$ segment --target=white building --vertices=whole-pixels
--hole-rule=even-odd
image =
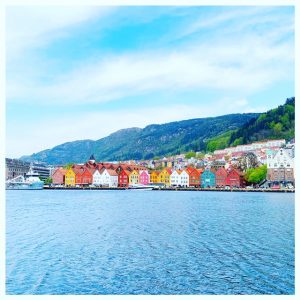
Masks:
[[[170,176],[170,182],[171,186],[179,186],[181,182],[180,171],[178,170],[174,170]]]
[[[174,170],[170,176],[170,180],[171,186],[189,187],[189,177],[188,173],[184,170],[182,171],[178,170]]]
[[[239,145],[235,147],[232,147],[226,148],[222,150],[215,150],[214,153],[216,155],[225,155],[230,154],[236,152],[246,152],[259,150],[264,149],[275,148],[279,149],[281,147],[285,146],[286,142],[283,138],[279,140],[271,140],[260,142],[255,142],[251,144]]]
[[[183,170],[180,175],[181,179],[181,186],[188,187],[189,187],[189,174],[184,170]]]
[[[96,169],[93,174],[92,184],[98,186],[100,186],[102,183],[102,177],[98,169]]]
[[[274,152],[275,151],[268,151],[267,154],[267,167],[268,169],[273,168],[294,168],[294,161],[292,157],[290,156],[289,151],[290,150],[284,149],[283,148],[278,151]]]
[[[103,186],[113,187],[117,187],[118,185],[118,173],[117,175],[116,171],[109,169],[104,169],[101,174],[101,181]]]
[[[269,182],[271,182],[282,183],[284,186],[287,182],[291,182],[294,183],[294,158],[290,156],[289,150],[287,149],[282,148],[277,151],[268,151],[267,154],[267,178]]]

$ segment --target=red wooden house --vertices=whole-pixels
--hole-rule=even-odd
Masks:
[[[92,174],[89,170],[89,169],[84,166],[75,165],[74,167],[73,165],[73,170],[75,174],[75,184],[78,185],[87,185],[92,183],[93,179]]]
[[[130,172],[126,170],[123,169],[122,168],[118,174],[118,186],[121,187],[128,187],[129,182],[129,178]]]
[[[200,187],[201,183],[200,182],[201,170],[197,170],[196,168],[188,167],[186,170],[186,171],[189,175],[189,186],[198,187]]]
[[[52,177],[52,183],[56,185],[63,185],[65,181],[65,175],[67,170],[62,168],[57,168],[54,172],[51,177]]]
[[[226,169],[222,167],[220,168],[216,171],[216,187],[225,187],[226,185],[226,181],[228,174],[226,170],[224,170]]]
[[[235,187],[242,187],[243,185],[243,181],[241,177],[241,176],[237,170],[233,169],[230,171],[229,171],[228,175],[227,175],[225,183],[226,183],[226,186]]]

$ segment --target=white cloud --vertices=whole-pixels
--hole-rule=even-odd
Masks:
[[[289,43],[273,44],[257,36],[254,36],[228,42],[208,45],[202,43],[189,48],[177,50],[146,51],[142,53],[132,53],[107,57],[98,61],[93,61],[70,72],[57,77],[54,83],[48,84],[19,84],[14,81],[8,81],[7,88],[8,98],[16,97],[36,101],[42,101],[53,104],[105,102],[129,96],[142,95],[146,93],[167,90],[175,92],[193,89],[211,88],[216,90],[231,91],[243,91],[246,96],[252,93],[262,90],[280,80],[289,79],[293,68],[293,46]]]
[[[18,60],[15,64],[9,61],[8,65],[7,88],[7,100],[12,101],[20,101],[56,104],[98,103],[165,90],[177,93],[186,90],[214,89],[226,92],[230,91],[243,92],[245,97],[262,90],[277,82],[291,78],[290,74],[293,74],[294,54],[293,44],[292,40],[280,41],[288,33],[293,31],[293,20],[276,13],[268,14],[272,9],[256,7],[250,7],[221,11],[211,18],[209,14],[204,18],[193,22],[188,26],[184,35],[186,35],[207,27],[224,26],[221,31],[227,34],[235,30],[234,34],[225,37],[218,35],[203,41],[196,40],[186,45],[173,48],[163,48],[155,50],[134,51],[117,55],[110,55],[91,60],[81,61],[74,66],[73,70],[66,71],[59,76],[51,74],[51,61],[40,61],[33,55],[29,56],[28,62]],[[111,8],[79,7],[70,7],[30,8],[12,8],[7,11],[7,39],[8,57],[51,41],[56,38],[60,38],[76,25],[102,16],[110,12]],[[248,31],[249,27],[259,24],[264,24],[270,22],[279,26],[274,30]],[[49,66],[49,73],[47,79],[41,82],[42,72],[47,72]],[[230,20],[236,20],[234,26],[226,24]],[[183,33],[174,32],[175,37]]]
[[[6,9],[6,44],[8,59],[12,60],[21,55],[27,50],[31,50],[37,47],[44,46],[52,41],[56,39],[65,37],[68,33],[67,30],[73,27],[96,18],[102,17],[111,12],[112,8],[104,7],[82,6],[74,6],[70,7],[66,6],[51,6],[47,7],[43,6],[38,7],[24,6],[17,7],[11,6]]]

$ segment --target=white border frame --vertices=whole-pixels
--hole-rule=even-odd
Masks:
[[[5,101],[6,97],[5,90],[5,9],[7,6],[22,5],[26,6],[59,5],[82,6],[102,5],[111,6],[138,6],[142,5],[163,6],[256,6],[295,6],[295,97],[298,98],[299,94],[299,87],[296,83],[300,81],[299,66],[297,67],[299,60],[297,56],[300,52],[300,38],[299,34],[300,18],[300,6],[299,1],[295,0],[151,0],[59,0],[2,0],[0,3],[0,65],[1,69],[0,76],[0,152],[1,159],[0,170],[0,249],[0,295],[1,299],[74,299],[99,298],[103,299],[136,298],[148,299],[154,297],[157,299],[167,299],[170,297],[174,299],[230,299],[234,297],[249,299],[261,297],[262,295],[257,296],[247,295],[243,296],[239,295],[222,295],[218,296],[198,295],[180,296],[182,295],[140,296],[103,295],[87,296],[75,295],[59,296],[23,295],[17,296],[9,295],[5,295],[5,183],[5,108],[6,110]],[[264,299],[270,299],[274,297],[280,297],[280,299],[292,299],[299,298],[300,294],[299,269],[299,247],[299,225],[300,221],[299,210],[297,186],[295,196],[295,295],[283,296],[277,296],[263,295]],[[299,106],[296,102],[296,141],[298,141],[300,128]],[[299,167],[299,150],[296,146],[295,173],[296,186]]]

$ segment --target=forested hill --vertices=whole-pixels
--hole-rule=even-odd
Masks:
[[[206,143],[206,151],[212,152],[218,149],[223,149],[230,146],[234,146],[268,139],[284,139],[289,140],[295,137],[295,96],[286,100],[285,104],[261,114],[255,118],[251,119],[237,130],[230,130],[210,139]]]
[[[120,130],[106,137],[96,141],[90,140],[83,140],[65,143],[56,147],[33,154],[30,156],[24,156],[20,158],[27,161],[40,161],[51,164],[65,164],[71,162],[75,163],[87,161],[93,152],[97,161],[112,161],[134,159],[150,159],[156,156],[162,156],[172,154],[177,154],[191,150],[193,151],[206,150],[206,142],[210,139],[231,130],[236,130],[252,119],[257,117],[260,114],[247,113],[249,114],[233,114],[216,117],[194,119],[168,123],[159,125],[150,125],[144,128],[132,128]]]
[[[266,139],[284,139],[289,140],[295,137],[295,97],[287,99],[284,105],[280,105],[279,107],[266,112],[262,114],[255,119],[250,120],[246,123],[239,129],[235,132],[232,133],[229,140],[229,144],[234,146],[240,144],[245,144]]]

